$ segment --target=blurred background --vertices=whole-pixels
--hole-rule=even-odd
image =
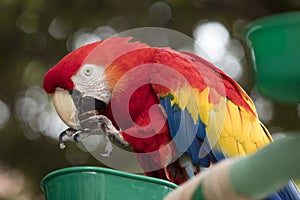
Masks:
[[[244,45],[242,31],[246,24],[258,18],[276,13],[300,10],[300,0],[283,0],[279,1],[267,0],[167,0],[163,1],[145,0],[81,0],[67,1],[55,0],[50,1],[42,0],[0,0],[0,200],[38,200],[44,198],[39,186],[40,179],[51,171],[61,168],[78,165],[102,165],[83,149],[68,141],[68,148],[62,151],[58,148],[57,141],[58,134],[66,128],[55,113],[50,96],[46,95],[42,88],[43,77],[47,70],[69,52],[87,43],[99,40],[129,29],[148,26],[163,27],[181,32],[193,38],[200,43],[212,61],[219,67],[240,83],[253,99],[256,105],[259,117],[275,136],[280,136],[280,133],[299,129],[300,105],[275,102],[263,96],[257,91],[253,78],[253,74]]]

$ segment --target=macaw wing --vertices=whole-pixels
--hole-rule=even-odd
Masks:
[[[216,162],[224,158],[223,153],[212,150],[208,141],[206,138],[206,127],[203,123],[199,117],[195,124],[192,117],[187,108],[183,110],[176,104],[172,104],[172,99],[171,95],[160,98],[160,103],[163,107],[166,113],[169,127],[171,135],[175,144],[177,148],[177,156],[184,154],[188,154],[192,159],[193,164],[199,164],[204,167],[208,167],[211,162]],[[201,148],[201,153],[199,152]]]
[[[260,122],[257,117],[253,102],[239,85],[233,80],[221,71],[208,62],[193,54],[189,53],[180,53],[167,49],[160,49],[156,54],[154,60],[167,70],[162,69],[152,76],[153,82],[158,82],[168,77],[168,82],[161,85],[157,84],[151,84],[154,90],[160,99],[160,103],[165,110],[171,135],[177,147],[178,154],[186,153],[190,155],[194,164],[200,163],[203,166],[208,166],[211,162],[215,162],[226,157],[241,155],[254,152],[259,148],[267,144],[272,140],[270,135]],[[169,68],[175,71],[170,72]]]
[[[220,80],[216,82],[221,82],[224,88],[225,92],[225,98],[226,104],[225,113],[225,117],[223,126],[219,140],[220,148],[229,156],[234,156],[252,153],[273,141],[272,137],[268,131],[263,124],[259,121],[254,103],[244,90],[240,86],[239,84],[222,71],[213,65],[202,58],[196,55],[189,52],[183,52],[184,55],[187,55],[193,64],[198,70],[198,71],[202,71],[204,66],[215,72],[215,76]],[[210,87],[214,88],[218,88],[214,83]],[[222,97],[223,93],[221,89],[221,95]]]

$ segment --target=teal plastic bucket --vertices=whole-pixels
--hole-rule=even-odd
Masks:
[[[133,174],[118,171],[105,168],[85,166],[80,167],[72,167],[58,170],[50,173],[43,178],[41,182],[41,187],[46,200],[116,200],[120,199],[129,200],[161,200],[168,193],[177,187],[177,185],[164,180]]]
[[[245,30],[245,39],[249,53],[251,62],[254,67],[256,82],[261,93],[272,98],[273,99],[285,102],[296,103],[300,103],[300,12],[288,12],[290,13],[285,13],[268,16],[254,21],[247,26]]]

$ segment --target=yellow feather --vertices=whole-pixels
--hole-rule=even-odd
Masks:
[[[179,108],[183,110],[186,108],[191,115],[194,122],[196,125],[199,116],[200,114],[200,108],[197,106],[199,106],[201,101],[200,96],[198,89],[194,88],[189,87],[191,86],[186,85],[177,90],[174,95],[175,98],[172,101],[172,106],[175,102],[179,107]],[[206,102],[208,103],[208,95],[207,98]]]
[[[230,133],[225,134],[222,131],[222,135],[220,136],[218,143],[219,142],[220,149],[222,150],[223,154],[231,157],[234,156],[242,155],[242,153],[244,153],[243,149],[240,145],[233,137],[227,136],[223,136],[223,135],[227,135]]]
[[[212,108],[212,106],[209,102],[209,93],[210,91],[208,87],[201,92],[200,92],[196,91],[195,93],[197,97],[197,107],[199,108],[200,116],[201,121],[206,125],[208,124],[209,116],[209,112]],[[198,94],[196,93],[198,92]]]
[[[178,101],[178,106],[183,110],[185,109],[189,100],[191,95],[191,91],[190,86],[185,85],[185,86],[180,87],[176,92],[176,94],[178,98],[179,102]]]
[[[246,154],[250,154],[256,152],[257,150],[257,145],[254,143],[247,141],[249,142],[245,142],[242,144],[244,149],[245,149]]]
[[[248,112],[245,108],[237,106],[229,100],[221,96],[219,104],[214,105],[210,105],[213,107],[207,112],[209,113],[206,130],[209,141],[211,146],[215,148],[219,148],[225,155],[230,156],[237,156],[251,153],[257,151],[257,149],[267,144],[271,141],[271,137],[268,132],[261,127],[261,124],[257,118],[253,114]]]
[[[238,106],[234,104],[229,100],[227,102],[227,109],[228,115],[227,115],[229,118],[225,120],[229,120],[232,127],[231,130],[232,137],[239,140],[241,142],[245,141],[244,134],[241,134],[242,126],[241,117],[240,112]],[[228,124],[227,122],[226,124]]]
[[[174,104],[178,104],[178,99],[174,92],[170,92],[170,93],[173,97],[173,100],[172,98],[171,102],[172,107]]]
[[[215,147],[215,145],[218,145],[218,142],[223,131],[224,123],[225,123],[226,109],[225,110],[226,104],[226,99],[223,97],[221,97],[218,104],[213,105],[211,110],[209,111],[209,115],[208,122],[206,127],[206,131],[207,137],[209,142],[212,147]]]
[[[248,140],[250,137],[250,135],[252,131],[251,121],[255,120],[256,119],[251,113],[247,112],[245,108],[240,107],[241,124],[241,129],[239,135],[240,135],[239,138],[241,138],[240,141],[245,147],[244,147],[247,153],[248,151],[246,147],[246,146],[249,146],[248,143],[252,143]],[[252,151],[253,150],[249,151],[252,152]]]
[[[233,128],[232,126],[232,122],[230,114],[231,113],[227,110],[229,109],[227,105],[225,116],[224,127],[224,136],[231,137],[232,135]]]
[[[257,148],[258,149],[268,144],[272,141],[271,136],[270,138],[269,133],[264,130],[261,125],[261,122],[257,120],[253,121],[252,122],[252,130],[250,138],[251,141],[256,144]]]
[[[195,124],[196,124],[198,119],[199,119],[199,111],[197,102],[198,98],[197,100],[197,93],[196,95],[195,90],[191,90],[192,93],[189,100],[187,104],[187,108],[192,117]]]

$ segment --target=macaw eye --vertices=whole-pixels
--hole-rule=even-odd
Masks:
[[[93,70],[91,66],[86,66],[84,70],[84,74],[87,76],[90,76],[92,74]]]

